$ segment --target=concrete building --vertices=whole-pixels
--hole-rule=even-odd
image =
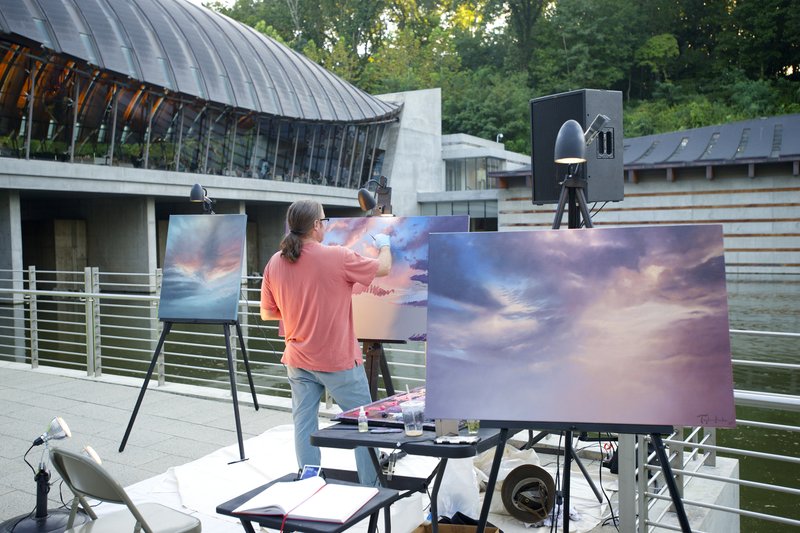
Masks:
[[[355,192],[383,174],[389,178],[395,214],[418,215],[417,192],[443,190],[445,179],[441,129],[441,93],[436,89],[373,97],[350,85],[295,52],[241,24],[185,0],[116,2],[56,1],[36,6],[11,0],[0,0],[0,246],[3,250],[0,269],[18,273],[32,264],[45,270],[78,271],[93,265],[105,272],[152,272],[161,265],[169,214],[200,212],[187,198],[192,184],[201,183],[216,202],[215,212],[248,214],[247,272],[259,272],[281,238],[285,208],[296,199],[312,197],[322,202],[331,216],[359,215]],[[506,152],[518,165],[522,156]],[[506,168],[503,160],[492,168]]]

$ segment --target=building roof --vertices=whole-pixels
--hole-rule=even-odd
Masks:
[[[54,0],[40,1],[0,0],[0,38],[25,45],[37,51],[40,47],[169,91],[236,108],[303,120],[342,122],[370,122],[390,118],[400,113],[397,105],[381,101],[346,82],[300,54],[249,27],[211,10],[183,0]]]
[[[736,165],[754,163],[764,163],[800,160],[800,113],[742,121],[674,132],[624,139],[624,169],[629,170],[682,167],[701,167],[719,165]],[[502,178],[530,177],[531,173],[531,164],[515,169],[489,172],[489,177]]]
[[[624,167],[629,170],[672,167],[722,165],[790,161],[800,159],[800,114],[794,114],[748,120],[668,133],[624,139]]]

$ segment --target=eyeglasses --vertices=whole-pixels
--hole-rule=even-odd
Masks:
[[[327,218],[321,218],[317,220],[319,220],[321,224],[326,225],[329,221],[331,219]]]

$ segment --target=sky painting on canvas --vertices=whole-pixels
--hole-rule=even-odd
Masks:
[[[232,322],[237,320],[237,309],[241,286],[242,267],[246,230],[246,215],[172,215],[169,220],[168,235],[164,262],[162,287],[159,308],[159,319],[163,321],[184,322]]]
[[[419,216],[415,217],[378,217],[334,218],[330,220],[326,229],[324,244],[345,246],[367,257],[377,257],[378,251],[374,245],[373,235],[385,233],[391,236],[392,267],[389,276],[376,278],[368,288],[358,284],[354,287],[353,305],[354,321],[357,338],[363,339],[395,341],[426,340],[426,310],[428,295],[428,242],[430,233],[438,232],[467,232],[469,227],[469,216],[441,216],[433,217]]]
[[[733,427],[735,421],[722,231],[720,225],[675,226],[468,234],[430,237],[426,415],[433,418],[582,423]]]

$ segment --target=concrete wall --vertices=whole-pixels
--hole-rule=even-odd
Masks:
[[[413,216],[419,214],[416,192],[439,191],[444,190],[445,185],[444,164],[442,159],[441,108],[441,90],[437,88],[417,91],[379,95],[380,99],[391,102],[404,104],[399,122],[387,128],[381,148],[389,147],[384,158],[383,173],[389,180],[389,184],[392,188],[393,213],[400,216]]]
[[[0,190],[0,269],[7,270],[21,270],[23,266],[22,261],[22,238],[19,191],[14,190]],[[6,279],[7,276],[0,276],[0,279]]]
[[[101,272],[154,272],[157,264],[155,209],[153,197],[132,197],[130,198],[117,198],[95,199],[89,205],[87,211],[87,246],[88,250],[87,259],[88,265],[98,267]]]
[[[674,182],[666,181],[663,170],[639,174],[638,183],[625,183],[625,199],[621,202],[608,204],[592,218],[596,227],[665,224],[706,223],[722,224],[725,238],[725,259],[728,273],[783,273],[800,274],[800,178],[791,174],[791,164],[750,178],[745,175],[746,169],[718,169],[714,180],[706,179],[703,169],[683,171]],[[552,225],[556,204],[538,206],[531,204],[531,190],[528,186],[503,189],[498,198],[498,226],[500,231],[546,229]],[[566,214],[561,225],[566,227]]]
[[[0,288],[18,290],[23,289],[22,260],[22,234],[20,218],[20,200],[18,191],[0,190]],[[7,353],[13,354],[14,360],[18,362],[24,362],[26,353],[25,346],[25,309],[23,296],[19,294],[10,294],[0,293],[0,301],[4,302],[0,307],[0,334],[8,339],[0,342],[8,347]]]

